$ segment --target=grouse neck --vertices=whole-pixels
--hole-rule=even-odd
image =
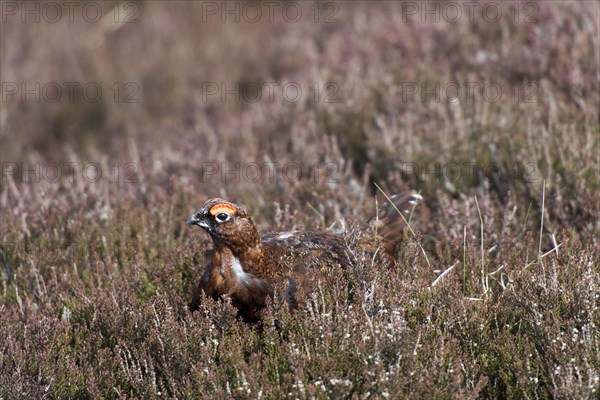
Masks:
[[[246,241],[244,245],[238,246],[220,241],[214,239],[215,250],[223,255],[227,255],[225,258],[230,255],[237,261],[245,273],[250,273],[261,279],[265,279],[271,277],[267,275],[266,265],[266,252],[264,246],[260,240],[252,241]]]

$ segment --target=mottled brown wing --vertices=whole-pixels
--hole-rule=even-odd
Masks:
[[[269,256],[269,258],[276,261],[282,271],[288,271],[292,270],[300,272],[305,272],[311,269],[321,269],[336,265],[341,266],[347,265],[349,261],[346,255],[346,248],[343,239],[340,235],[335,235],[323,232],[286,232],[284,233],[263,235],[261,239]]]
[[[271,260],[276,262],[281,273],[278,284],[283,292],[283,296],[293,310],[300,304],[304,302],[306,295],[312,291],[312,284],[321,274],[331,270],[331,268],[348,266],[350,264],[342,236],[319,232],[284,232],[286,233],[264,235],[261,239]]]

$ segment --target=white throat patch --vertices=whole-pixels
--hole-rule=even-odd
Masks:
[[[230,266],[231,269],[231,273],[233,277],[240,280],[241,281],[246,282],[249,278],[248,274],[244,271],[240,261],[237,257],[233,256],[232,258],[232,262]]]

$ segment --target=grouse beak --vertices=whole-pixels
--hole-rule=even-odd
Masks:
[[[205,221],[199,213],[194,213],[189,217],[187,221],[187,225],[196,225],[206,230],[210,230],[210,225]]]

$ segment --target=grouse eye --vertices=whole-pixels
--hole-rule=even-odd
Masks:
[[[229,220],[230,219],[230,215],[224,212],[218,213],[215,217],[218,222],[223,223]]]

